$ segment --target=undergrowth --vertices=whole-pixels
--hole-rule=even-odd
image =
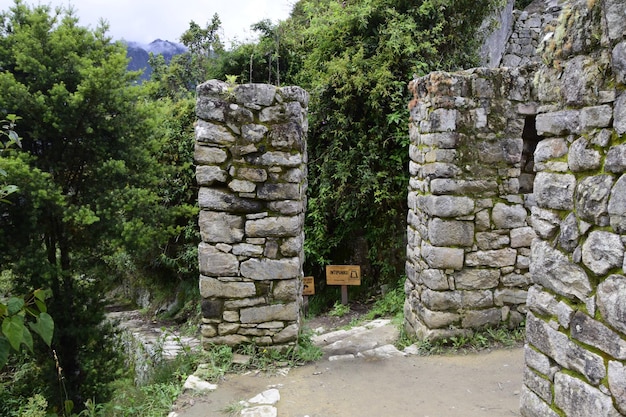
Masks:
[[[243,345],[235,349],[224,345],[215,345],[201,351],[193,352],[187,351],[174,360],[163,363],[155,370],[151,383],[142,387],[122,385],[116,394],[116,404],[107,404],[102,413],[86,417],[161,417],[169,412],[173,403],[181,393],[183,383],[189,375],[194,374],[200,378],[215,383],[219,382],[228,372],[239,372],[247,370],[258,370],[270,372],[282,367],[291,367],[296,366],[319,359],[322,355],[322,351],[311,342],[311,334],[300,334],[297,346],[291,347],[283,352],[271,348],[250,344]],[[248,360],[243,364],[233,362],[234,354],[245,355]]]
[[[432,341],[427,339],[415,342],[420,355],[429,356],[427,355],[468,353],[491,349],[510,348],[522,345],[525,338],[525,329],[524,324],[512,329],[503,326],[496,328],[491,328],[475,331],[470,335],[466,336],[461,335]]]
[[[349,305],[344,305],[338,301],[336,302],[335,302],[332,310],[328,312],[328,315],[335,317],[342,317],[349,313],[350,309]]]
[[[319,359],[323,352],[311,342],[311,334],[304,333],[300,335],[297,345],[282,352],[271,348],[250,344],[241,346],[234,350],[230,347],[222,345],[210,347],[204,350],[193,350],[186,347],[176,358],[156,360],[150,380],[144,385],[137,386],[132,376],[112,382],[113,398],[109,403],[97,404],[91,400],[87,400],[82,411],[77,414],[70,411],[59,414],[50,414],[49,405],[43,396],[35,394],[23,405],[16,405],[17,417],[163,417],[169,413],[173,404],[182,392],[183,385],[188,376],[194,374],[200,378],[214,383],[219,381],[227,373],[249,370],[274,371],[283,367],[292,367]],[[233,362],[235,354],[247,356],[247,362],[243,364]]]
[[[403,310],[405,298],[404,287],[405,278],[398,281],[395,287],[385,292],[383,296],[375,302],[372,308],[364,317],[367,320],[371,320],[380,317],[392,317],[395,322],[403,320]]]

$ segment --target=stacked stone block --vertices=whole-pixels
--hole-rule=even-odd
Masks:
[[[523,320],[527,291],[530,282],[530,242],[536,235],[527,222],[528,213],[523,196],[519,194],[524,153],[523,133],[526,117],[536,109],[528,104],[531,94],[531,78],[527,69],[478,69],[454,74],[437,72],[413,81],[410,86],[415,98],[411,103],[409,208],[407,238],[405,325],[407,331],[421,339],[437,339],[470,334],[474,329],[504,324],[517,327]]]
[[[305,197],[307,183],[306,146],[308,93],[298,87],[279,87],[259,84],[233,85],[213,80],[198,86],[195,158],[197,165],[196,176],[199,187],[199,222],[202,241],[199,246],[200,286],[203,320],[202,331],[203,345],[222,344],[233,346],[246,343],[284,347],[294,344],[299,332],[302,285]]]
[[[572,2],[565,4],[555,33],[560,34],[542,46],[545,65],[537,71],[537,131],[546,138],[539,143],[535,155],[536,177],[534,187],[536,205],[533,209],[530,222],[538,237],[531,245],[531,272],[535,285],[529,290],[528,301],[526,364],[521,400],[521,412],[524,417],[567,416],[626,416],[626,260],[624,255],[626,240],[626,4],[621,0]]]
[[[515,10],[512,13],[514,21],[513,30],[507,42],[505,51],[502,59],[501,66],[506,67],[521,67],[530,64],[535,64],[540,63],[542,57],[536,52],[542,41],[553,37],[556,28],[557,20],[562,8],[557,1],[534,1],[525,11]]]

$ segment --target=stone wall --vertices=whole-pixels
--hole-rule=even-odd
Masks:
[[[202,342],[205,347],[214,344],[238,345],[249,342],[281,348],[295,343],[299,330],[302,299],[303,230],[306,186],[306,141],[308,94],[299,87],[277,87],[269,85],[253,84],[233,86],[213,79],[198,86],[195,159],[197,164],[196,176],[199,187],[199,222],[202,241],[199,246],[200,286],[203,319]]]
[[[407,265],[405,321],[408,332],[420,338],[436,339],[471,333],[471,329],[506,323],[514,327],[523,321],[527,289],[530,283],[529,266],[530,244],[535,234],[527,222],[528,212],[519,188],[525,181],[532,184],[532,179],[524,179],[522,167],[527,164],[529,146],[525,146],[523,136],[535,137],[530,132],[535,119],[526,120],[535,112],[535,107],[530,105],[532,72],[527,69],[478,69],[454,74],[437,72],[412,82],[410,86],[414,96],[411,106],[410,139],[410,166]]]
[[[626,285],[624,249],[626,241],[626,76],[626,3],[622,0],[569,2],[565,4],[553,37],[541,45],[543,66],[536,73],[537,110],[536,123],[538,134],[544,136],[535,153],[536,177],[533,190],[536,202],[530,221],[539,238],[532,243],[531,274],[535,284],[529,291],[528,301],[526,363],[521,401],[522,415],[527,417],[564,416],[626,416]]]
[[[477,69],[454,74],[433,73],[410,84],[415,97],[411,104],[411,174],[408,223],[406,329],[420,337],[438,338],[465,332],[480,325],[494,325],[505,318],[514,323],[518,314],[527,310],[524,384],[521,397],[522,416],[626,416],[626,3],[622,0],[575,0],[557,2],[561,9],[556,22],[543,21],[537,56],[528,60],[539,63],[521,68]],[[536,28],[529,14],[525,26]],[[531,211],[527,218],[521,208]]]
[[[537,49],[543,41],[552,37],[557,24],[557,20],[562,10],[561,2],[554,0],[536,0],[523,11],[518,10],[514,10],[512,14],[514,22],[512,34],[507,41],[504,55],[501,62],[501,66],[506,67],[519,67],[531,64],[536,64],[541,62],[541,56],[537,53]]]

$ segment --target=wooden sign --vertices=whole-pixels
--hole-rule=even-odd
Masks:
[[[340,266],[326,266],[326,281],[328,285],[361,285],[361,267],[358,265],[342,265]]]
[[[303,290],[302,295],[305,296],[315,295],[314,277],[310,276],[308,277],[304,277],[303,280]]]

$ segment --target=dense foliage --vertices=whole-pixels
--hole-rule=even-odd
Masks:
[[[0,273],[10,281],[9,293],[25,294],[36,288],[48,288],[53,292],[47,308],[56,325],[51,351],[41,350],[30,378],[45,383],[42,389],[52,405],[62,410],[64,401],[70,400],[79,405],[89,399],[106,400],[110,392],[107,383],[124,372],[120,351],[112,343],[110,325],[103,324],[104,294],[117,280],[176,281],[192,275],[197,280],[193,219],[196,213],[191,170],[192,137],[191,102],[175,103],[151,99],[148,89],[137,85],[137,74],[128,72],[125,46],[107,37],[105,25],[92,30],[80,26],[71,9],[52,10],[47,6],[30,7],[17,0],[14,6],[0,16],[0,110],[22,117],[16,128],[22,138],[22,148],[4,152],[0,165],[8,181],[20,191],[4,196],[8,203],[0,205]],[[16,384],[11,389],[11,397],[29,396]]]

